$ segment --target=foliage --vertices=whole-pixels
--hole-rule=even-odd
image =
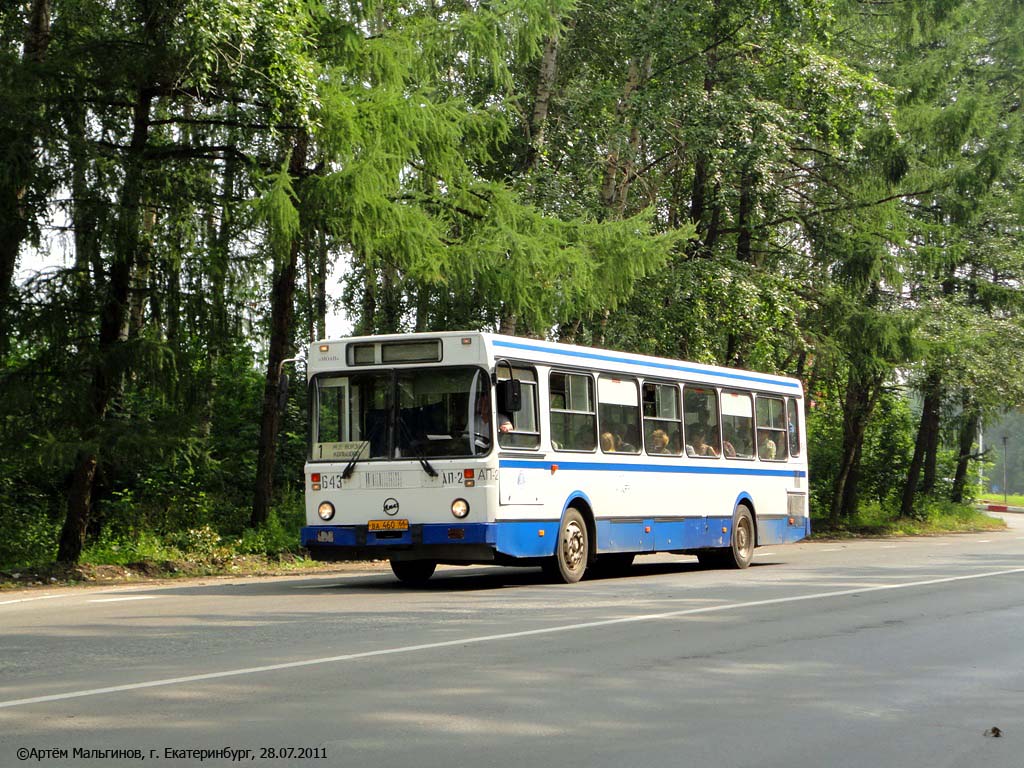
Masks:
[[[1024,111],[1019,104],[1024,4],[1002,0],[923,0],[867,4],[853,0],[686,0],[675,2],[532,0],[343,3],[336,0],[179,0],[145,7],[127,0],[50,0],[42,16],[29,1],[0,9],[0,78],[6,98],[0,121],[0,487],[0,566],[40,564],[77,536],[88,557],[117,561],[239,551],[272,555],[295,545],[308,404],[292,397],[272,429],[274,511],[258,529],[249,526],[268,365],[323,333],[329,306],[343,305],[359,332],[469,328],[494,329],[794,375],[806,383],[812,510],[855,521],[858,498],[874,515],[893,516],[902,496],[920,519],[933,517],[957,478],[970,490],[982,461],[971,430],[1024,400],[1014,361],[1023,342]],[[61,262],[32,277],[14,281],[15,267],[42,252]]]

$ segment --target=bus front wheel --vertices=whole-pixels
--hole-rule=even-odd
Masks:
[[[587,568],[589,556],[589,538],[586,523],[581,513],[571,506],[566,512],[561,523],[554,560],[544,568],[546,573],[566,583],[576,583],[582,578]]]
[[[398,560],[392,559],[390,563],[393,573],[402,583],[412,585],[420,585],[428,581],[435,571],[437,563],[429,560]]]

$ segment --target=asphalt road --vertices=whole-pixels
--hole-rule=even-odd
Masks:
[[[182,765],[439,766],[857,766],[1024,766],[1024,516],[1010,516],[1009,532],[895,540],[803,544],[760,549],[750,570],[701,571],[693,558],[641,558],[628,576],[563,585],[547,584],[538,570],[442,568],[425,590],[400,586],[385,568],[314,577],[220,580],[170,585],[0,593],[0,768],[21,765],[68,766]],[[193,750],[226,750],[217,757]]]

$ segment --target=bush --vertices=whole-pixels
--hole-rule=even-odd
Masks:
[[[221,535],[208,525],[169,534],[166,538],[167,542],[174,546],[183,553],[210,558],[223,548]]]
[[[98,565],[124,565],[146,561],[161,562],[182,559],[182,552],[158,535],[144,531],[129,535],[119,534],[108,528],[82,551],[81,562]]]
[[[245,554],[261,554],[269,556],[276,556],[286,552],[298,551],[300,530],[305,520],[305,508],[302,493],[294,490],[285,490],[279,504],[270,510],[267,521],[257,529],[247,528],[235,547],[239,552]]]
[[[61,522],[51,502],[52,495],[57,489],[53,488],[51,476],[25,466],[12,458],[0,459],[0,570],[22,569],[50,562],[55,557]],[[0,452],[5,447],[0,443]],[[11,457],[18,454],[11,452]]]

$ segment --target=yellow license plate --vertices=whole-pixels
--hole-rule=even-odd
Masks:
[[[409,523],[407,519],[390,519],[386,520],[372,520],[368,521],[368,530],[372,532],[375,531],[404,531],[409,529]]]

